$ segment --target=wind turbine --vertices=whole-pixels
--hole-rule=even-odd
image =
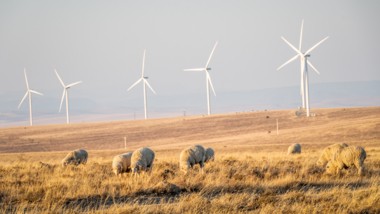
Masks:
[[[29,88],[29,85],[26,72],[26,70],[24,67],[24,72],[26,84],[27,90],[19,105],[18,104],[18,109],[20,108],[23,102],[26,98],[28,95],[29,99],[29,106],[30,122],[30,126],[33,126],[32,108],[32,98],[31,94],[34,93],[34,94],[43,95],[42,93],[32,90]]]
[[[299,45],[298,49],[295,47],[288,41],[283,37],[281,37],[297,54],[279,67],[276,69],[279,70],[291,62],[295,60],[299,57],[300,58],[301,78],[300,92],[302,99],[302,105],[303,109],[306,109],[306,114],[308,118],[310,116],[309,95],[308,74],[308,66],[310,66],[319,76],[319,72],[308,59],[311,55],[309,53],[321,44],[326,40],[328,39],[328,36],[323,39],[319,42],[317,43],[305,52],[303,53],[301,49],[302,47],[303,27],[304,21],[303,19],[301,25],[300,38]]]
[[[144,118],[147,119],[147,99],[146,86],[148,86],[153,93],[156,94],[156,93],[147,80],[149,78],[146,76],[144,76],[144,74],[145,60],[146,50],[144,50],[143,57],[142,70],[141,74],[141,78],[140,78],[132,85],[128,88],[128,92],[129,91],[138,84],[142,81],[143,83],[143,87],[144,105]]]
[[[67,85],[65,85],[63,81],[59,75],[56,69],[54,70],[60,82],[63,87],[63,92],[60,105],[59,112],[61,112],[63,101],[65,97],[66,99],[66,110],[67,124],[71,123],[70,122],[69,115],[69,108],[68,93],[68,89],[72,88],[71,87],[76,85],[82,83],[82,81],[78,81]]]
[[[210,92],[209,88],[211,85],[211,88],[214,94],[215,97],[216,95],[211,79],[209,72],[211,69],[212,68],[208,67],[211,60],[213,54],[218,43],[217,40],[214,46],[206,64],[205,67],[201,68],[185,69],[183,70],[186,71],[205,71],[206,77],[206,87],[207,99],[208,115],[212,114],[211,113],[210,104]]]

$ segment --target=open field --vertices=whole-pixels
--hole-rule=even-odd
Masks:
[[[131,213],[135,212],[152,213],[214,213],[247,212],[268,213],[272,212],[295,213],[380,213],[380,106],[369,108],[317,109],[313,118],[296,117],[294,111],[269,111],[223,115],[150,120],[146,121],[131,121],[85,124],[58,125],[35,127],[20,127],[0,129],[0,212],[61,213],[93,212],[98,213]],[[347,170],[339,175],[326,175],[323,170],[315,165],[322,149],[327,145],[344,142],[351,145],[360,145],[366,149],[367,157],[365,162],[366,172],[363,176],[358,176],[355,170]],[[117,177],[112,174],[111,165],[113,155],[125,152],[123,136],[127,136],[127,152],[142,146],[148,146],[156,151],[156,160],[152,175],[142,174],[138,179],[129,176]],[[213,147],[216,152],[216,162],[206,164],[205,174],[198,173],[198,167],[186,177],[178,169],[179,152],[184,148],[193,144],[201,144],[207,147]],[[59,164],[67,151],[82,147],[89,151],[89,162],[83,166],[63,168]],[[302,155],[286,156],[287,147],[294,142],[302,144]],[[276,134],[276,119],[279,120],[279,135]],[[50,164],[41,165],[39,161]]]

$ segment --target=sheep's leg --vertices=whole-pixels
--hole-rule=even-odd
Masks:
[[[149,167],[149,175],[151,175],[153,166],[153,162]]]
[[[204,168],[203,170],[204,166],[204,163],[203,160],[200,164],[200,168],[202,175],[204,172]]]
[[[359,159],[357,162],[356,160],[354,164],[358,171],[358,175],[363,175],[364,168],[363,165],[363,161],[362,163]]]

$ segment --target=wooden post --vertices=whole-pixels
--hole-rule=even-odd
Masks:
[[[124,140],[124,147],[126,151],[127,148],[127,137],[125,135]]]
[[[276,119],[276,123],[277,131],[277,136],[279,133],[279,128],[278,119]]]

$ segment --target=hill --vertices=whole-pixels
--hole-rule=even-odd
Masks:
[[[149,146],[157,150],[179,150],[185,146],[193,144],[202,144],[219,148],[239,149],[246,148],[254,150],[273,149],[281,149],[291,143],[296,142],[307,145],[311,148],[336,142],[345,142],[351,144],[364,144],[368,146],[379,145],[380,135],[380,107],[362,108],[315,109],[316,116],[311,118],[297,117],[294,111],[288,110],[251,112],[208,116],[185,117],[132,121],[123,121],[111,122],[27,127],[0,128],[0,153],[34,152],[51,151],[65,151],[77,148],[85,148],[89,150],[112,150],[124,148],[124,137],[126,137],[128,150],[135,149],[142,146]],[[276,134],[276,120],[279,120],[279,135]]]

